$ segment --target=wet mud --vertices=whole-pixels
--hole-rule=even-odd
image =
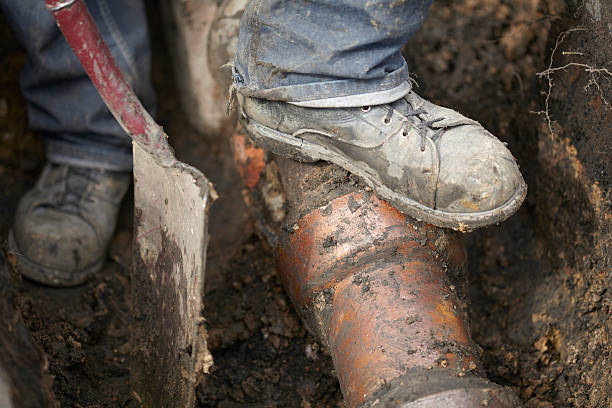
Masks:
[[[595,114],[601,124],[608,123],[608,109],[594,86],[583,90],[590,77],[582,71],[560,73],[551,97],[557,132],[551,135],[544,117],[531,113],[543,110],[546,85],[536,74],[548,68],[551,50],[560,32],[579,24],[586,25],[601,38],[605,38],[606,6],[597,21],[592,13],[594,0],[575,7],[560,0],[437,0],[422,30],[406,45],[405,54],[423,96],[472,116],[508,144],[520,163],[530,188],[525,206],[505,224],[464,235],[468,253],[469,311],[473,339],[479,346],[483,368],[491,381],[511,388],[527,407],[608,407],[610,403],[610,283],[610,194],[609,145],[602,126],[579,127],[580,119],[570,115],[564,100],[571,97],[586,116]],[[197,391],[198,407],[340,407],[344,405],[332,363],[323,345],[305,329],[286,294],[273,262],[273,249],[247,209],[244,189],[232,158],[230,142],[201,135],[189,127],[178,102],[172,70],[160,30],[153,30],[155,84],[158,91],[158,120],[164,127],[179,158],[199,168],[213,181],[220,197],[211,210],[205,304],[208,344],[215,364]],[[12,277],[16,305],[34,341],[48,362],[47,372],[55,399],[65,407],[136,407],[137,400],[129,391],[130,283],[133,199],[126,198],[106,266],[84,285],[73,289],[50,289]],[[26,128],[26,112],[16,81],[25,57],[3,20],[0,24],[0,240],[4,245],[18,198],[33,184],[44,160],[40,139]],[[280,227],[287,234],[301,217],[330,199],[360,188],[357,179],[337,168],[331,174],[294,188],[313,188],[310,198],[285,214]],[[569,39],[564,50],[570,52],[590,38],[585,32]],[[322,242],[320,252],[332,251],[339,241],[335,236]],[[355,275],[354,286],[361,291],[369,287],[367,276]],[[605,95],[612,95],[604,77],[600,83]],[[587,61],[605,66],[610,57]],[[151,7],[153,28],[160,21]],[[349,203],[349,207],[359,212],[359,203]],[[450,276],[451,284],[464,278]],[[278,197],[272,189],[267,198]],[[276,180],[273,172],[264,176]]]

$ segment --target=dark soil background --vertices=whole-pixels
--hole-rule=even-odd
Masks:
[[[466,235],[470,258],[473,337],[483,350],[483,359],[491,379],[514,388],[528,407],[611,407],[610,300],[611,267],[610,158],[609,128],[612,123],[610,76],[575,65],[551,73],[552,89],[546,77],[538,79],[538,72],[576,62],[593,67],[611,68],[612,8],[602,0],[568,2],[557,0],[437,0],[422,30],[406,45],[405,54],[423,96],[472,116],[507,143],[521,164],[530,189],[526,205],[505,224]],[[152,39],[154,46],[154,78],[159,100],[157,117],[170,136],[179,158],[205,171],[222,197],[212,206],[206,290],[207,324],[215,367],[197,392],[200,407],[343,407],[330,358],[299,321],[275,273],[271,249],[259,238],[243,204],[241,188],[226,141],[216,141],[189,128],[179,105],[171,67],[155,7],[151,7]],[[50,289],[22,280],[16,283],[16,303],[39,348],[46,357],[56,399],[65,407],[109,407],[136,406],[129,392],[128,381],[132,200],[126,199],[106,267],[83,286],[73,289]],[[27,130],[26,114],[17,79],[25,58],[4,20],[0,24],[0,224],[0,241],[5,241],[18,198],[33,185],[44,159],[40,139]],[[577,26],[583,31],[570,32],[551,58],[551,52],[560,34]]]

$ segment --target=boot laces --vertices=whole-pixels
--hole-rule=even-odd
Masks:
[[[429,120],[423,120],[419,115],[428,114],[426,110],[421,108],[417,109],[413,109],[409,102],[407,105],[408,111],[404,111],[400,112],[407,118],[403,120],[404,124],[402,130],[402,134],[405,138],[408,134],[411,123],[408,119],[410,117],[416,117],[421,121],[414,126],[419,130],[420,142],[420,151],[424,152],[426,148],[427,136],[426,132],[436,123],[446,118],[442,117],[436,118]],[[382,122],[386,125],[390,124],[391,119],[395,110],[396,109],[389,105],[389,109]],[[435,131],[431,138],[434,142],[440,136],[444,129],[440,128]]]
[[[49,204],[53,207],[63,212],[74,214],[79,214],[83,200],[90,203],[94,200],[88,192],[88,186],[92,183],[96,184],[101,181],[102,171],[65,165],[59,165],[63,167],[55,171],[66,171],[61,177],[56,178],[55,192]]]

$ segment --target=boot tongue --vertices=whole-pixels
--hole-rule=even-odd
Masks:
[[[62,209],[69,212],[78,213],[80,208],[80,203],[85,193],[87,192],[89,184],[96,181],[100,171],[92,169],[72,167],[69,167],[66,182],[66,189],[61,203],[59,204]]]
[[[419,118],[423,121],[430,121],[438,119],[442,119],[430,125],[430,127],[436,129],[445,128],[463,125],[479,125],[478,122],[468,118],[451,109],[439,106],[421,97],[412,91],[410,91],[405,97],[395,103],[403,101],[403,103],[398,104],[398,110],[404,114],[406,110],[410,111],[421,110],[425,110],[424,114],[419,115]]]
[[[415,123],[419,123],[423,121],[423,120],[415,115],[415,112],[419,110],[423,111],[424,109],[418,105],[414,104],[406,97],[405,97],[391,103],[391,107],[398,112],[406,116],[410,119]],[[423,113],[418,116],[423,116]]]
[[[418,128],[419,128],[423,135],[426,135],[432,137],[438,130],[436,125],[440,122],[436,122],[429,125],[422,125],[427,121],[438,118],[432,118],[428,111],[426,111],[424,107],[412,102],[416,102],[405,97],[394,102],[390,105],[394,110],[406,117],[408,121]]]

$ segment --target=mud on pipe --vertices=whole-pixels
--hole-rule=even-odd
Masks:
[[[486,380],[478,359],[478,348],[471,339],[468,327],[465,269],[466,256],[459,233],[420,223],[401,213],[377,197],[345,171],[329,164],[308,165],[269,156],[251,144],[244,135],[237,133],[232,141],[236,163],[247,188],[246,199],[262,233],[276,249],[277,269],[287,291],[307,327],[318,336],[332,356],[344,398],[348,407],[473,407],[477,406],[514,407],[521,406],[510,391]]]

